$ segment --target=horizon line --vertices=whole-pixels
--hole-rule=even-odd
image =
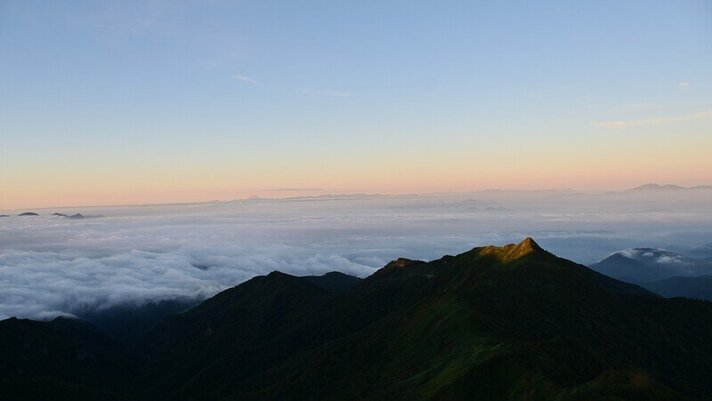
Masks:
[[[355,196],[374,198],[401,197],[426,197],[491,192],[525,192],[529,193],[542,192],[572,192],[584,194],[600,194],[624,192],[637,189],[643,189],[649,186],[657,186],[663,189],[671,186],[681,190],[700,189],[712,189],[712,184],[701,184],[689,186],[674,184],[660,184],[652,182],[621,189],[580,190],[571,187],[559,188],[523,189],[519,188],[489,188],[473,190],[451,191],[414,192],[402,193],[354,192],[333,192],[316,195],[302,195],[278,197],[263,197],[255,194],[261,192],[277,192],[277,189],[269,190],[253,191],[254,195],[229,199],[220,199],[166,202],[89,204],[85,205],[53,206],[46,206],[27,208],[1,208],[0,212],[26,212],[34,210],[63,209],[94,208],[133,207],[178,206],[215,204],[221,204],[250,201],[279,201],[312,200],[331,198]],[[284,191],[294,191],[297,189],[285,189]],[[314,191],[316,189],[309,189],[304,192]],[[251,191],[235,191],[238,193]],[[319,187],[318,191],[325,191]]]

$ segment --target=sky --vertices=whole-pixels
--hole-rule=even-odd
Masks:
[[[579,1],[575,2],[483,1],[66,1],[0,0],[0,211],[45,207],[175,202],[330,193],[420,193],[476,190],[490,188],[605,190],[626,188],[649,182],[701,185],[712,181],[712,1]]]

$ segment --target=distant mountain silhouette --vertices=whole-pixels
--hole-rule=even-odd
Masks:
[[[620,280],[636,283],[646,283],[679,276],[696,276],[712,274],[712,263],[707,260],[696,259],[677,253],[654,248],[635,248],[617,252],[603,260],[590,266],[594,270]]]
[[[667,297],[684,297],[712,301],[712,275],[703,275],[705,276],[685,277],[673,277],[658,281],[642,284],[646,288],[660,295]]]
[[[62,217],[74,219],[78,219],[85,218],[85,216],[80,213],[77,213],[70,215],[65,214],[61,213],[53,213],[52,216]]]
[[[335,292],[340,292],[351,289],[360,283],[362,279],[337,272],[330,272],[320,276],[303,276],[302,278],[311,282],[324,289]]]
[[[696,247],[684,253],[696,258],[712,261],[712,243],[708,243],[701,246]]]
[[[17,216],[40,216],[37,213],[33,212],[24,212],[22,213],[21,213]]]
[[[708,190],[712,189],[712,186],[708,185],[705,185],[689,187],[679,186],[681,185],[668,184],[662,185],[654,183],[648,183],[626,190],[627,192],[636,191],[665,191],[688,190]]]
[[[637,284],[659,295],[666,297],[684,297],[697,299],[712,300],[712,258],[694,258],[677,253],[654,248],[635,248],[630,250],[620,251],[597,263],[589,266],[593,269],[609,276],[628,282]],[[706,247],[694,248],[701,254],[705,254]]]
[[[46,399],[97,399],[100,393],[107,399],[150,400],[417,400],[712,400],[712,302],[662,298],[640,287],[611,278],[547,252],[529,238],[518,244],[482,247],[429,262],[399,258],[363,280],[336,273],[320,276],[298,277],[278,272],[254,278],[220,293],[188,311],[169,318],[155,326],[144,337],[121,348],[95,331],[58,332],[53,324],[15,320],[0,322],[0,362],[4,399],[22,399],[24,393],[60,394]],[[79,363],[77,350],[84,350],[89,340],[93,365]],[[119,375],[112,369],[123,366],[129,356],[133,366]],[[24,346],[29,326],[36,341]],[[42,372],[33,373],[34,365],[41,366]]]

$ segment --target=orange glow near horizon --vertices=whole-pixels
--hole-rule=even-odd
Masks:
[[[435,162],[417,163],[370,164],[368,168],[317,168],[302,168],[283,173],[277,170],[242,172],[194,172],[190,174],[178,168],[173,172],[148,171],[140,176],[132,174],[92,175],[66,177],[52,174],[3,181],[3,189],[0,195],[0,210],[22,210],[31,208],[172,203],[241,199],[257,196],[275,198],[309,195],[357,193],[406,194],[444,192],[462,192],[492,189],[538,190],[543,189],[571,189],[583,191],[619,190],[650,182],[671,183],[688,186],[710,184],[712,166],[704,167],[693,161],[686,165],[681,163],[676,171],[655,169],[651,164],[623,165],[612,160],[577,165],[571,160],[556,164],[534,163],[527,165],[515,164],[506,169],[461,159],[451,159],[449,164]]]
[[[503,140],[452,148],[442,145],[438,148],[413,145],[384,146],[376,150],[355,150],[320,155],[313,152],[286,152],[264,160],[251,158],[237,159],[216,155],[212,160],[182,160],[175,162],[169,157],[132,161],[127,168],[121,158],[111,161],[81,160],[52,165],[27,161],[11,166],[7,163],[0,171],[0,210],[22,210],[31,208],[134,204],[151,204],[240,199],[253,196],[272,197],[348,193],[410,194],[414,193],[461,192],[491,189],[571,189],[583,191],[599,191],[623,189],[651,182],[691,186],[712,184],[712,160],[709,156],[712,140],[706,133],[707,124],[685,134],[626,132],[627,140],[621,140],[621,132],[596,131],[558,142],[555,146],[543,146],[535,135],[514,142]],[[300,191],[277,189],[308,189]]]

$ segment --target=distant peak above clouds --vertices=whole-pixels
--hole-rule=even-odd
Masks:
[[[707,190],[712,190],[712,185],[704,185],[688,187],[672,184],[665,184],[663,185],[655,183],[648,183],[626,190],[626,192],[637,191],[663,191],[686,190],[701,190],[699,189]]]
[[[698,276],[712,273],[712,264],[708,261],[697,259],[681,254],[657,248],[633,248],[616,252],[605,259],[590,266],[593,270],[621,280],[638,283],[644,283],[680,276]]]
[[[627,250],[619,251],[615,253],[629,259],[640,260],[644,260],[649,262],[662,263],[692,263],[691,258],[681,254],[657,248],[634,248]]]

